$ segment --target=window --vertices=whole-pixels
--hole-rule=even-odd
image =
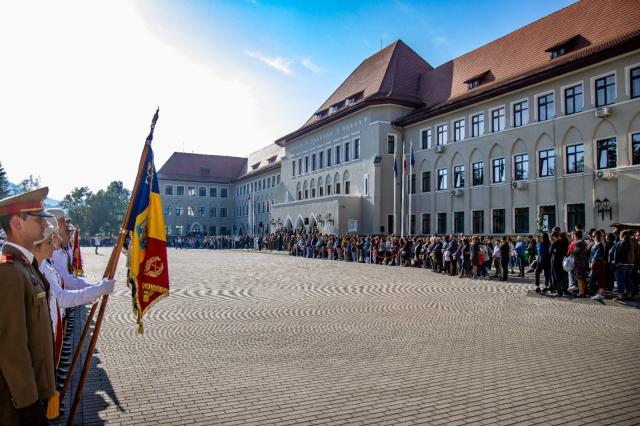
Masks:
[[[567,146],[566,150],[567,154],[567,174],[580,173],[584,172],[584,145],[582,144]]]
[[[321,186],[318,188],[319,192],[319,196],[322,197],[323,195],[323,189],[325,189]]]
[[[227,188],[221,188],[220,191],[220,196],[223,198],[227,198],[228,194],[228,192]]]
[[[394,231],[394,215],[392,214],[390,215],[388,215],[387,220],[388,233],[393,233]]]
[[[437,129],[437,139],[436,143],[438,146],[445,145],[447,142],[447,123],[437,126],[436,131]]]
[[[182,207],[175,207],[175,216],[182,216],[184,213],[184,208]]]
[[[421,132],[421,149],[427,149],[431,147],[432,141],[431,142],[432,136],[432,132],[431,128],[427,128],[429,129],[423,129]]]
[[[464,186],[464,165],[454,166],[454,188],[463,188]]]
[[[312,154],[311,159],[311,165],[312,171],[315,171],[316,169],[316,154]]]
[[[315,198],[316,196],[316,190],[315,188],[311,188],[311,198]]]
[[[458,212],[454,212],[454,233],[458,234],[464,232],[464,212],[462,211],[456,211]]]
[[[538,169],[540,177],[549,177],[555,175],[555,153],[554,149],[545,150],[539,151],[538,156]]]
[[[640,133],[637,133],[632,135],[632,165],[636,165],[640,164]]]
[[[183,230],[185,228],[181,225],[177,225],[176,228],[176,234],[180,236],[184,235],[183,234]]]
[[[360,139],[358,138],[357,137],[354,141],[354,151],[353,156],[354,160],[358,160],[360,157]]]
[[[430,214],[426,213],[425,213],[423,214],[422,215],[422,234],[425,235],[431,234],[431,230],[430,223],[431,222],[430,218]]]
[[[447,188],[447,170],[446,168],[444,169],[439,169],[437,172],[437,190],[446,190]]]
[[[410,188],[410,192],[411,194],[415,194],[416,192],[416,175],[414,172],[412,175],[411,173]]]
[[[515,208],[515,233],[529,233],[529,207],[523,207],[521,208]]]
[[[630,70],[630,90],[631,98],[635,98],[640,97],[640,67],[637,67]]]
[[[309,156],[305,156],[304,161],[304,172],[307,173],[309,172]]]
[[[341,145],[340,147],[339,145],[335,147],[335,159],[336,165],[340,164],[341,162]]]
[[[520,180],[524,180],[528,179],[528,154],[520,154],[514,156],[514,161],[515,165],[514,172],[514,180],[518,181]]]
[[[472,129],[471,130],[471,137],[476,137],[481,136],[484,132],[484,113],[478,113],[480,114],[473,115],[471,118]]]
[[[202,197],[206,197],[207,193],[207,189],[204,187],[199,187],[199,196]]]
[[[429,171],[424,171],[426,172],[422,172],[422,192],[431,192],[431,184],[430,186],[431,180],[431,172]]]
[[[395,152],[395,135],[388,135],[387,140],[387,153],[390,154],[394,154]]]
[[[553,59],[563,55],[566,54],[567,47],[563,46],[552,50],[550,53],[550,58]]]
[[[209,216],[212,217],[216,217],[216,209],[217,208],[213,207],[209,209]]]
[[[304,189],[304,199],[308,199],[309,197],[309,191],[308,189]]]
[[[475,79],[473,80],[468,82],[468,90],[470,90],[479,86],[481,81],[480,79]]]
[[[464,138],[465,123],[464,119],[462,119],[454,122],[454,141],[462,141]]]
[[[364,174],[364,180],[363,185],[364,189],[363,194],[366,198],[367,197],[369,196],[369,178],[368,174]]]
[[[616,153],[617,149],[616,138],[611,138],[609,139],[601,140],[597,141],[597,153],[598,169],[616,168]]]
[[[611,75],[595,80],[596,100],[596,107],[604,106],[611,104],[615,101],[616,96],[615,79],[615,75]]]
[[[346,181],[344,187],[344,193],[348,195],[349,193],[350,195],[350,181]]]
[[[585,224],[585,206],[582,202],[581,204],[567,204],[567,215],[568,229],[573,230],[577,224]]]
[[[323,169],[324,167],[324,151],[320,151],[318,154],[319,164],[319,169]]]
[[[483,162],[476,162],[472,164],[473,172],[472,185],[475,186],[483,185],[484,179],[484,169]]]
[[[327,163],[327,167],[330,167],[332,164],[332,149],[330,148],[328,148],[326,152]]]
[[[350,160],[350,143],[348,142],[345,143],[344,156],[344,160],[345,162],[349,162]]]
[[[176,187],[176,195],[179,196],[183,196],[185,191],[185,190],[184,186],[180,186],[180,185]]]
[[[169,206],[165,206],[164,211],[164,215],[167,216],[171,215],[171,207]]]
[[[187,216],[193,217],[194,215],[195,217],[195,211],[194,213],[193,207],[189,206],[188,208],[187,206]]]
[[[576,113],[581,112],[583,108],[583,89],[582,84],[579,84],[565,89],[565,114],[568,115]]]
[[[302,192],[300,189],[298,192],[297,198],[298,200],[302,200]]]
[[[505,108],[501,107],[496,109],[491,112],[492,126],[491,131],[495,133],[504,130],[505,124]]]
[[[472,233],[477,234],[483,234],[484,232],[484,210],[477,210],[472,212]]]
[[[303,172],[302,162],[303,160],[304,159],[300,158],[298,160],[298,173],[300,176]]]
[[[276,184],[279,184],[280,182],[280,175],[278,175],[280,174],[276,175]]]
[[[540,219],[541,223],[539,224],[542,231],[548,231],[552,229],[552,228],[556,226],[556,214],[555,205],[549,206],[540,206]]]
[[[173,187],[172,185],[169,185],[165,186],[165,195],[173,195]]]
[[[227,217],[227,208],[223,207],[221,207],[220,210],[220,217]]]
[[[209,226],[209,235],[216,235],[216,226]]]
[[[554,97],[553,93],[538,97],[538,121],[545,121],[554,118]]]
[[[205,217],[206,215],[206,208],[204,207],[199,207],[198,210],[198,217]]]
[[[527,100],[520,102],[513,104],[513,126],[518,127],[522,126],[528,123],[528,101]]]
[[[190,196],[196,196],[196,188],[192,186],[189,186],[187,190],[187,195]]]
[[[326,189],[326,194],[327,196],[331,195],[332,191],[332,187],[331,184],[327,184]]]
[[[499,158],[497,159],[493,159],[492,163],[493,165],[493,183],[500,183],[506,181],[505,166],[505,158]]]
[[[339,182],[335,184],[335,194],[340,194],[341,192],[341,186]]]
[[[494,209],[493,212],[493,233],[500,234],[505,234],[505,209]]]
[[[440,234],[446,234],[447,232],[447,214],[445,213],[437,213],[437,233]]]

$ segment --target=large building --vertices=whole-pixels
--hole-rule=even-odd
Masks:
[[[227,182],[235,209],[225,231],[256,233],[256,221],[262,222],[262,231],[283,227],[317,226],[323,232],[396,233],[427,234],[431,233],[526,234],[557,225],[567,229],[580,222],[589,227],[608,227],[613,222],[640,222],[640,36],[640,5],[630,0],[583,0],[435,68],[399,40],[363,61],[302,127],[276,141],[285,154],[264,171],[282,177],[269,194],[253,194],[247,183],[253,176],[263,178],[259,168],[248,167]],[[248,203],[248,196],[262,196],[263,208]],[[247,213],[249,205],[265,214],[259,220]]]

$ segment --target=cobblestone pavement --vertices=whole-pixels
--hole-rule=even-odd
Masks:
[[[118,287],[109,303],[77,422],[87,424],[313,424],[638,424],[640,420],[640,310],[527,296],[532,285],[449,278],[425,270],[312,260],[256,252],[169,250],[172,295],[152,308],[145,320],[145,335],[137,335],[128,292],[124,285],[124,257],[120,262]],[[100,257],[88,249],[83,251],[88,277],[99,277],[109,257],[106,247]]]

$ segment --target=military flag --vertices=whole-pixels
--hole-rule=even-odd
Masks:
[[[77,276],[82,276],[84,273],[83,269],[83,265],[80,248],[79,241],[79,235],[80,231],[79,228],[76,228],[74,238],[72,256],[73,257],[72,261],[72,265],[73,273]]]
[[[129,280],[132,293],[132,303],[134,312],[137,316],[138,332],[143,333],[142,317],[150,306],[169,294],[169,281],[166,244],[166,238],[161,199],[154,163],[153,152],[149,144],[140,179],[140,184],[133,196],[132,205],[132,213],[129,219],[126,229],[130,233],[129,252],[130,263]]]

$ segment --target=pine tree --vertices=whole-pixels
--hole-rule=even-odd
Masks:
[[[0,164],[0,199],[4,198],[10,195],[9,192],[9,184],[8,180],[6,176],[6,173],[1,163]]]

